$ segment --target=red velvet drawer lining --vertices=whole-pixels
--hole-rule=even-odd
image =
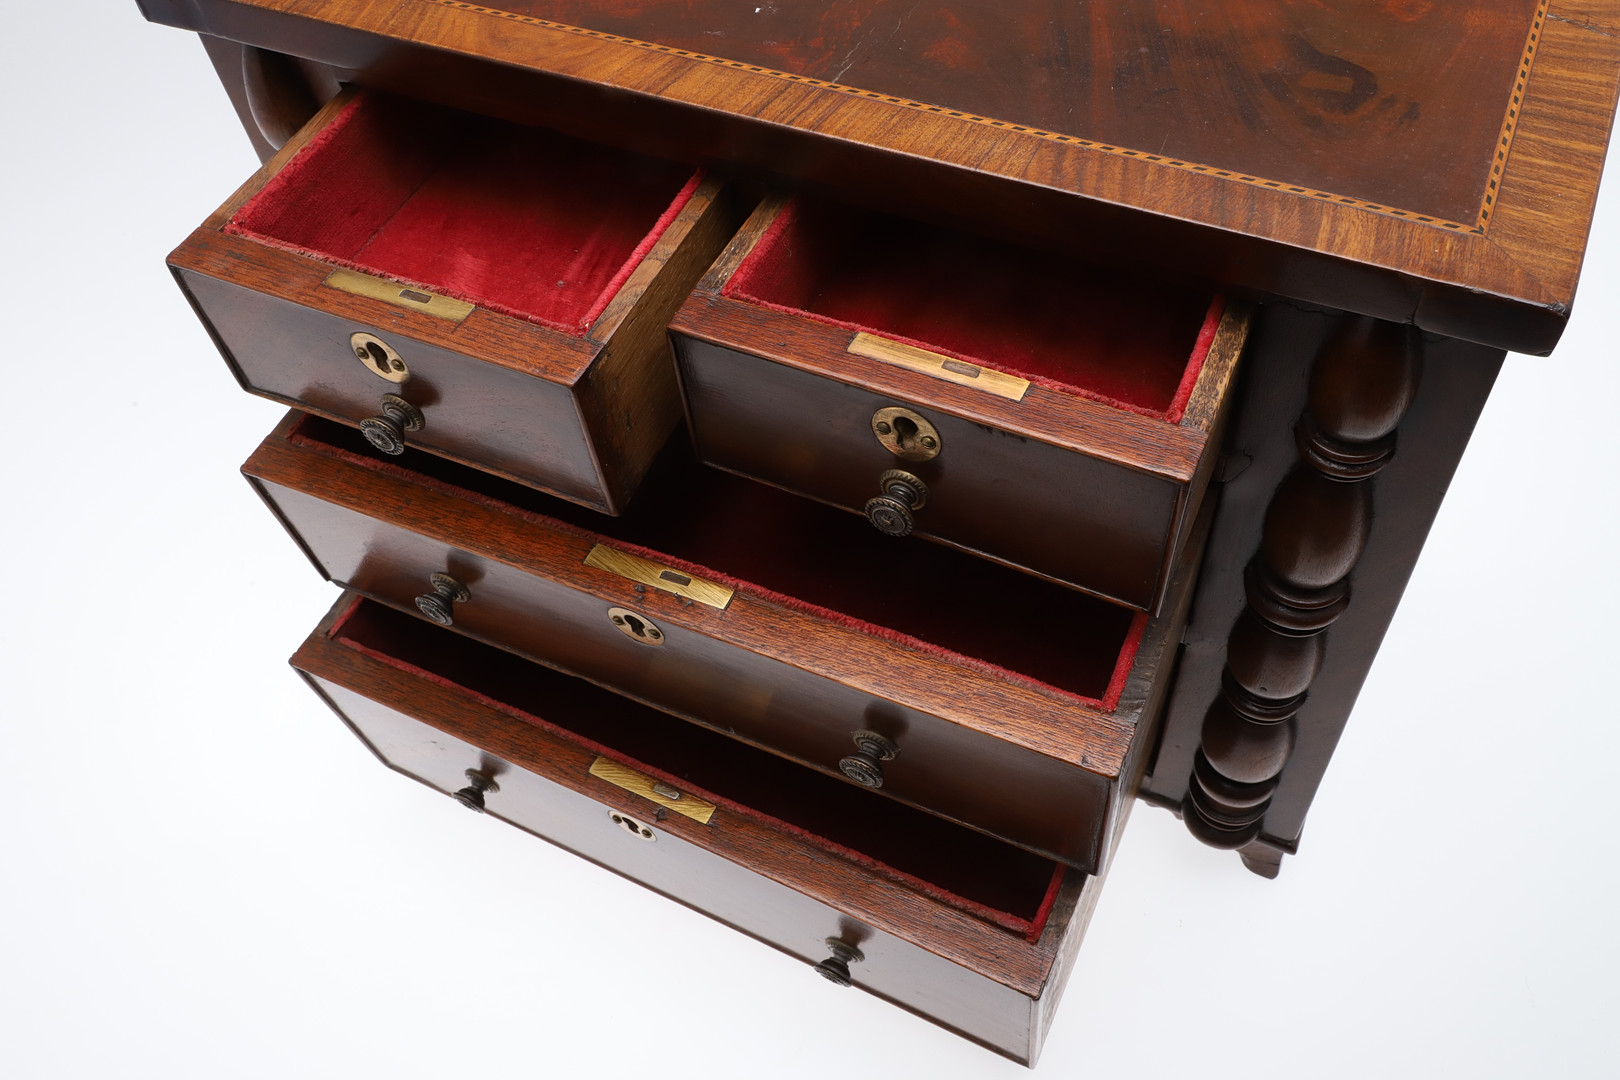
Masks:
[[[1026,378],[1041,385],[1173,422],[1178,422],[1219,323],[1221,298],[1100,270],[1065,258],[890,217],[799,199],[789,202],[723,288],[723,295],[903,341]]]
[[[607,757],[671,783],[739,815],[769,824],[949,905],[1031,938],[1039,936],[1064,870],[1050,860],[803,767],[595,686],[370,602],[358,599],[331,629],[332,638],[383,663],[456,690]]]
[[[579,336],[583,335],[694,191],[700,178],[685,166],[600,147],[556,134],[385,95],[361,93],[239,210],[224,230],[329,262],[391,278]]]

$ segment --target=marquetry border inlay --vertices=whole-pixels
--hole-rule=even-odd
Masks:
[[[1532,66],[1540,43],[1542,27],[1547,15],[1551,0],[1540,0],[1531,24],[1519,70],[1504,119],[1495,156],[1475,231],[1483,233],[1486,229],[1495,206],[1495,199],[1510,152]]]
[[[1056,132],[752,64],[458,0],[428,0],[441,6],[666,54],[916,110],[928,112],[1121,157],[1138,159],[1155,165],[1192,172],[1411,221],[1451,231],[1485,234],[1494,207],[1497,189],[1510,152],[1520,108],[1551,0],[1539,0],[1503,123],[1496,154],[1479,215],[1472,225],[1312,188]]]

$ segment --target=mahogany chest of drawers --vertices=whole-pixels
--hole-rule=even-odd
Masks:
[[[268,504],[345,597],[294,663],[387,764],[578,852],[1018,1060],[1033,1063],[1133,796],[1176,810],[1194,834],[1269,876],[1296,847],[1306,811],[1503,354],[1550,349],[1568,312],[1617,80],[1612,48],[1546,22],[1546,5],[1501,3],[1471,32],[1493,61],[1469,73],[1496,127],[1460,126],[1459,92],[1394,59],[1387,102],[1365,103],[1354,64],[1273,57],[1295,14],[1231,17],[1228,45],[1290,88],[1296,112],[1265,112],[1266,139],[1200,145],[1192,119],[1097,107],[1084,133],[1066,128],[1043,90],[1021,100],[873,59],[863,88],[792,49],[773,67],[740,35],[731,58],[696,51],[682,29],[604,5],[357,4],[313,19],[278,1],[143,5],[150,17],[203,32],[252,133],[290,148],[175,253],[175,272],[245,386],[317,414],[289,416],[244,469]],[[371,194],[340,208],[320,242],[352,232],[366,244],[321,248],[309,230],[342,185],[321,179],[303,204],[265,198],[306,154],[353,160],[322,125],[392,99],[398,128],[514,129],[622,237],[581,273],[580,300],[498,291],[554,277],[502,249],[513,271],[473,282],[458,265],[461,237],[506,228],[478,215],[396,263],[385,256],[415,207],[465,194],[434,186],[481,151],[454,149],[425,181],[409,179],[410,152],[379,169],[415,192],[384,225],[362,222]],[[1364,158],[1401,134],[1375,117],[1405,103],[1459,165],[1424,185]],[[1101,341],[1092,382],[997,351]],[[647,180],[639,207],[618,220],[591,161]],[[655,459],[682,409],[698,461]],[[338,98],[299,136],[292,133],[341,82],[407,96]],[[1015,299],[986,324],[951,289],[973,298],[1004,287]],[[1371,49],[1328,15],[1311,33]],[[1050,316],[1017,304],[1044,291],[1059,297]],[[1127,363],[1164,369],[1128,385],[1116,378]],[[1184,11],[1164,31],[1214,29]]]

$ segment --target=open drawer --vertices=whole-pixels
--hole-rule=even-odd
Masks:
[[[1138,281],[1053,256],[808,199],[774,197],[763,203],[678,313],[671,326],[691,432],[701,460],[866,515],[883,533],[927,536],[1142,610],[1156,611],[1211,474],[1232,376],[1249,325],[1246,308],[1206,292]]]
[[[665,331],[667,319],[742,220],[723,184],[685,166],[580,142],[560,135],[381,94],[341,94],[169,257],[170,267],[244,389],[361,427],[380,451],[392,454],[408,443],[606,512],[618,512],[680,419],[680,408]]]
[[[426,615],[466,633],[903,802],[1091,873],[1104,864],[1111,827],[1133,793],[1160,706],[1184,605],[1158,620],[936,544],[907,550],[839,511],[687,461],[667,460],[628,515],[610,520],[426,454],[378,462],[351,429],[294,413],[254,453],[243,470],[326,577],[397,608]]]
[[[855,985],[1020,1061],[1034,1063],[1100,883],[1095,878],[844,784],[732,740],[678,723],[640,704],[349,594],[343,597],[291,661],[383,763],[469,805],[511,822],[804,960],[835,982]]]

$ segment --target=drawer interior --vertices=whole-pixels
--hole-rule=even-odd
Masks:
[[[683,440],[673,442],[626,513],[610,519],[463,466],[411,451],[395,461],[379,461],[356,431],[315,417],[304,417],[290,435],[292,441],[342,455],[355,464],[380,471],[407,470],[414,481],[448,486],[464,497],[498,501],[504,510],[539,516],[543,525],[607,540],[658,561],[913,647],[950,656],[954,663],[1037,684],[1109,709],[1117,703],[1147,619],[1144,614],[941,545],[904,544],[876,532],[861,517],[696,463]]]
[[[386,95],[360,93],[233,216],[224,231],[450,296],[571,334],[582,336],[694,191],[700,178],[686,166],[593,145],[557,134]]]
[[[1064,871],[1056,862],[834,779],[706,729],[688,724],[578,678],[561,674],[376,603],[359,599],[332,625],[331,638],[399,670],[459,689],[522,719],[739,814],[791,831],[794,835],[901,882],[929,896],[1031,938],[1038,936]]]
[[[1175,287],[1081,264],[1069,259],[875,213],[799,198],[788,202],[722,289],[723,295],[894,338],[1019,376],[1046,387],[1178,423],[1219,322],[1222,303],[1208,292]]]

